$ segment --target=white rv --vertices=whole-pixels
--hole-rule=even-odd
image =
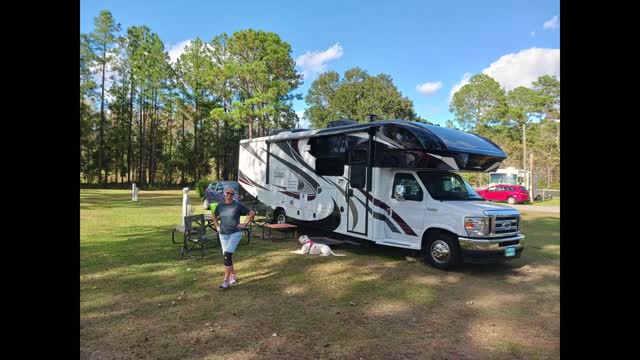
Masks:
[[[552,199],[552,195],[549,193],[545,194],[541,194],[537,187],[536,182],[530,171],[519,169],[512,167],[508,167],[503,169],[498,169],[494,172],[489,174],[490,178],[489,186],[501,184],[519,185],[525,187],[529,193],[530,198],[539,201]]]
[[[495,144],[480,136],[446,128],[401,120],[389,120],[364,123],[342,120],[331,123],[327,129],[302,131],[287,131],[271,136],[240,141],[239,180],[242,187],[273,211],[273,219],[278,222],[287,221],[305,226],[312,226],[378,244],[422,251],[429,263],[438,268],[450,268],[460,262],[482,262],[519,257],[524,247],[519,212],[509,206],[485,201],[455,172],[460,171],[491,172],[498,168],[507,155]]]

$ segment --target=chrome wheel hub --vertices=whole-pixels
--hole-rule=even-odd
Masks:
[[[448,262],[450,257],[450,249],[448,245],[445,241],[437,240],[432,243],[431,248],[431,255],[433,259],[437,262],[442,264]]]

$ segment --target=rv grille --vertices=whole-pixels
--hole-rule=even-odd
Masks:
[[[510,215],[506,216],[492,216],[490,221],[491,227],[491,235],[505,235],[514,234],[518,232],[519,228],[519,220],[520,220],[518,215]]]

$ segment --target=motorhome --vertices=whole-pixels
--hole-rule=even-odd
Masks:
[[[543,194],[538,190],[537,183],[532,175],[530,171],[519,169],[511,167],[497,169],[495,172],[489,174],[490,178],[489,186],[501,184],[518,185],[525,187],[529,193],[530,198],[538,201],[542,200],[550,200],[552,197],[550,193],[544,194],[544,199],[543,198]]]
[[[377,244],[416,250],[424,254],[427,262],[436,268],[448,269],[462,262],[483,262],[519,257],[524,247],[520,213],[507,205],[485,201],[458,175],[459,171],[491,172],[498,168],[507,155],[495,143],[481,136],[447,128],[402,120],[388,120],[363,123],[347,120],[341,120],[329,124],[326,129],[285,131],[272,136],[242,140],[240,144],[238,180],[243,188],[272,210],[274,220],[319,228]]]

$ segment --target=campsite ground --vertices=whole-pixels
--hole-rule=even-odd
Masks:
[[[223,270],[221,255],[212,251],[203,258],[180,258],[179,247],[170,242],[170,228],[180,222],[181,190],[141,191],[138,203],[130,202],[130,190],[80,190],[80,359],[284,359],[419,359],[558,359],[560,349],[560,240],[559,213],[523,212],[526,248],[522,258],[501,264],[478,266],[466,265],[455,271],[441,271],[406,257],[406,250],[386,247],[362,248],[350,246],[334,247],[334,252],[347,254],[343,257],[301,256],[289,252],[300,247],[295,240],[262,241],[256,237],[247,245],[240,245],[234,257],[239,283],[227,292],[218,288]],[[193,191],[191,203],[198,213],[205,213]]]

